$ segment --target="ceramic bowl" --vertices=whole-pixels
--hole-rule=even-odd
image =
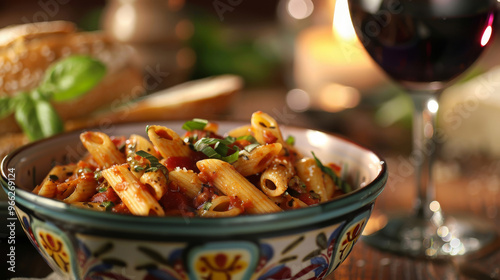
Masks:
[[[296,138],[296,147],[305,152],[314,151],[323,162],[333,162],[347,166],[349,179],[356,189],[352,192],[337,199],[312,207],[278,213],[224,218],[141,217],[115,214],[76,208],[62,202],[35,195],[30,192],[44,177],[54,163],[74,162],[86,152],[79,140],[79,132],[63,134],[24,146],[4,158],[1,166],[2,186],[11,198],[15,195],[15,212],[26,234],[47,263],[65,279],[322,279],[336,269],[346,258],[361,234],[370,216],[374,202],[386,184],[388,173],[385,162],[374,153],[356,144],[333,135],[318,131],[291,127],[282,127],[284,137],[291,134]],[[100,130],[110,135],[127,135],[144,132],[146,124],[135,123],[123,125],[114,125]],[[181,132],[182,122],[164,122],[160,124]],[[221,133],[242,123],[219,122]]]

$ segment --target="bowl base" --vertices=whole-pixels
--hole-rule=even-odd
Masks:
[[[478,217],[460,214],[462,215],[446,215],[442,223],[437,224],[433,221],[414,216],[405,216],[389,217],[387,224],[379,230],[371,234],[364,237],[364,241],[368,244],[378,249],[412,257],[431,259],[444,259],[456,256],[475,255],[479,255],[486,254],[486,251],[495,250],[496,246],[500,241],[498,232],[492,224],[488,221]]]

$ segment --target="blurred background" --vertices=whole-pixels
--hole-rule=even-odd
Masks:
[[[209,1],[195,0],[96,0],[82,1],[60,0],[42,0],[38,1],[0,1],[0,27],[31,22],[65,20],[73,22],[83,31],[102,30],[113,39],[134,47],[140,65],[145,72],[155,69],[166,75],[161,84],[147,90],[153,92],[191,80],[226,74],[234,74],[243,77],[244,87],[230,107],[212,117],[248,120],[252,111],[261,110],[281,119],[282,123],[310,127],[339,133],[379,152],[410,152],[411,102],[372,62],[357,39],[352,28],[345,0],[276,0],[266,1],[220,0]],[[452,99],[444,93],[441,113],[448,122],[440,121],[450,143],[447,154],[470,149],[475,150],[497,151],[496,134],[487,127],[488,121],[484,119],[482,106],[496,114],[495,94],[479,97],[470,94],[471,89],[463,89],[462,84],[495,68],[500,59],[495,54],[496,42],[482,58],[451,90],[470,93],[454,94]],[[466,127],[477,129],[478,121],[485,130],[471,136]],[[490,79],[485,87],[492,88],[494,79]]]

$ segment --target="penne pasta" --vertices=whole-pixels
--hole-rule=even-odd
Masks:
[[[259,173],[265,170],[276,156],[281,152],[282,145],[278,143],[273,143],[275,144],[270,144],[258,146],[249,153],[243,153],[233,165],[238,172],[245,177],[250,175]]]
[[[169,179],[176,183],[186,196],[192,199],[196,197],[200,191],[202,187],[202,182],[199,178],[197,173],[196,173],[191,170],[178,169],[173,171],[169,172]]]
[[[259,111],[252,114],[251,121],[251,129],[253,133],[256,140],[261,144],[280,143],[284,143],[282,135],[276,120],[269,115],[260,111]]]
[[[108,168],[116,164],[121,164],[126,162],[125,157],[118,149],[108,136],[104,133],[100,132],[85,132],[80,135],[81,141],[85,147],[89,152],[98,165],[104,168]]]
[[[212,183],[227,196],[235,196],[242,200],[247,212],[253,214],[259,214],[277,212],[282,210],[275,204],[264,194],[260,191],[244,177],[233,168],[229,163],[215,159],[206,159],[197,162],[197,166],[201,173],[202,180]]]
[[[128,168],[128,165],[116,165],[112,167],[104,170],[103,169],[102,174],[109,183],[113,189],[133,215],[147,216],[149,215],[164,216],[164,211],[156,199],[134,175]]]
[[[154,191],[154,195],[157,200],[161,199],[163,196],[167,191],[167,179],[165,175],[159,170],[155,170],[157,171],[145,172],[140,178],[140,182],[145,185],[151,187]]]
[[[228,132],[227,134],[230,136],[235,137],[235,138],[252,134],[252,126],[250,125],[245,125],[233,129]]]
[[[52,198],[56,196],[57,192],[57,186],[58,186],[57,182],[64,182],[66,179],[74,174],[77,165],[72,164],[70,165],[61,165],[55,166],[50,170],[48,174],[39,186],[38,186],[32,191],[37,194],[45,197]]]
[[[166,158],[171,157],[189,157],[191,152],[189,147],[187,146],[179,135],[172,130],[168,128],[161,126],[157,126],[153,125],[149,126],[147,131],[149,138],[156,148],[157,147],[162,157]]]
[[[146,152],[154,156],[159,159],[160,159],[160,157],[157,153],[153,144],[145,138],[141,136],[136,134],[132,134],[129,138],[126,143],[126,154],[129,155],[141,150]]]
[[[327,201],[348,191],[351,187],[329,171],[340,174],[341,166],[329,163],[325,165],[311,152],[313,158],[304,158],[294,146],[294,137],[289,137],[285,142],[276,120],[261,111],[253,113],[250,124],[238,127],[228,132],[228,136],[224,137],[218,134],[218,124],[201,119],[194,119],[185,123],[182,127],[186,131],[183,136],[164,126],[153,125],[146,128],[147,137],[136,134],[114,138],[100,132],[85,132],[80,134],[80,140],[89,152],[75,164],[55,166],[38,186],[34,188],[33,193],[62,201],[80,208],[141,216],[226,217],[241,215],[271,213],[311,206]],[[124,143],[125,149],[119,148]]]
[[[288,182],[295,174],[294,168],[292,162],[283,157],[274,160],[270,166],[263,172],[260,178],[260,182],[261,190],[267,195],[271,197],[277,197],[283,194],[287,191],[288,187]]]
[[[87,201],[96,193],[97,181],[92,178],[89,179],[77,180],[72,192],[67,197],[63,199],[63,201],[68,203],[83,202]]]
[[[239,215],[243,213],[243,209],[238,207],[230,207],[231,203],[231,198],[227,196],[219,196],[211,201],[210,206],[206,209],[202,208],[198,210],[199,216],[204,217],[216,218],[217,217],[230,217]]]
[[[311,192],[311,191],[320,196],[320,201],[323,202],[328,200],[327,192],[325,186],[323,177],[324,175],[320,168],[316,164],[314,159],[310,158],[303,158],[296,163],[297,174],[301,180],[305,183],[307,187],[307,191]]]

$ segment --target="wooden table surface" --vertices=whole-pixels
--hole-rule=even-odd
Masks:
[[[500,249],[495,248],[492,253],[483,258],[466,261],[465,265],[454,262],[436,262],[414,259],[379,251],[366,245],[362,237],[343,264],[326,279],[331,280],[345,279],[366,280],[393,280],[456,279],[460,280],[481,279],[500,279]],[[470,160],[470,166],[463,166],[458,162],[449,162],[438,164],[436,175],[437,197],[445,213],[449,212],[464,211],[485,218],[496,226],[500,233],[500,160],[479,160],[475,162]],[[403,181],[397,171],[405,158],[400,156],[386,155],[382,151],[382,155],[387,160],[390,174],[388,183],[382,195],[378,198],[370,221],[374,220],[388,212],[410,210],[415,191],[412,178],[406,177]],[[271,92],[260,91],[260,96],[248,93],[242,96],[241,104],[236,111],[234,118],[239,119],[248,119],[250,113],[256,110],[261,110],[276,114],[288,115],[293,125],[312,125],[311,120],[302,117],[287,111],[282,97]],[[20,234],[16,241],[16,259],[17,269],[16,273],[6,273],[6,268],[0,267],[0,279],[7,279],[11,277],[46,277],[51,271],[25,237]],[[5,242],[1,240],[2,251],[0,262],[5,266]],[[369,139],[358,139],[368,143]],[[261,101],[267,98],[268,102]]]

